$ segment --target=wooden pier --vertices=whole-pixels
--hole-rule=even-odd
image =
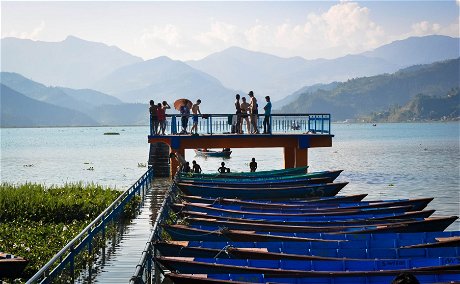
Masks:
[[[174,115],[170,116],[168,121],[170,128],[168,135],[155,135],[154,131],[151,126],[151,132],[147,139],[150,144],[163,143],[169,146],[171,152],[178,153],[185,157],[185,149],[210,148],[267,148],[280,147],[284,149],[284,167],[287,168],[299,167],[308,165],[308,149],[318,147],[331,147],[333,135],[330,132],[330,114],[279,114],[271,116],[271,134],[236,134],[232,133],[232,122],[236,120],[230,118],[234,115],[224,114],[200,116],[198,127],[198,135],[180,134],[176,131],[180,128],[180,116]],[[170,171],[172,177],[175,174],[179,165],[175,159],[171,159],[170,164]],[[190,120],[187,130],[192,126]],[[261,118],[258,119],[260,124]]]

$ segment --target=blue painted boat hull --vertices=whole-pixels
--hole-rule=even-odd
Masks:
[[[183,184],[178,186],[183,193],[189,195],[208,197],[217,198],[217,197],[226,198],[257,199],[273,199],[292,198],[315,197],[321,197],[334,196],[344,187],[349,183],[327,183],[329,184],[312,185],[284,188],[252,188],[248,189],[234,188],[226,188],[222,187],[216,188],[212,188],[201,186]]]

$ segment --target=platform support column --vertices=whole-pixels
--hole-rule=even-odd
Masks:
[[[295,166],[295,148],[291,147],[284,147],[284,167],[285,169],[290,168],[294,168]]]
[[[173,178],[174,178],[175,175],[179,166],[180,166],[179,163],[176,158],[172,158],[170,161],[170,173],[171,173],[170,177]],[[183,149],[171,149],[171,152],[180,154],[181,156],[185,158],[185,150]]]
[[[303,149],[295,148],[295,167],[300,167],[307,166],[308,164],[308,148]]]

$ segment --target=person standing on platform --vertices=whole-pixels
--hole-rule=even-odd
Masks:
[[[166,127],[165,126],[166,121],[165,108],[164,110],[161,103],[158,103],[157,106],[157,110],[156,108],[158,123],[159,124],[158,131],[157,130],[159,136],[161,132],[162,135],[165,135],[164,131]]]
[[[250,91],[248,95],[250,97],[249,108],[251,116],[251,123],[253,128],[251,134],[258,134],[260,133],[258,129],[258,107],[257,100],[254,95],[253,92],[254,91]]]
[[[257,161],[256,163],[255,158],[252,158],[252,160],[249,165],[250,167],[250,172],[255,172],[257,168]]]
[[[248,135],[250,132],[250,128],[251,128],[249,119],[248,115],[249,111],[249,102],[248,104],[245,97],[242,97],[242,102],[240,105],[241,112],[240,129],[241,133],[243,133],[243,120],[246,121],[247,131]]]
[[[157,135],[158,133],[158,123],[157,108],[157,104],[156,106],[153,100],[150,100],[150,105],[149,109],[151,121],[151,135]]]
[[[197,133],[198,119],[198,114],[202,115],[201,114],[201,113],[199,105],[201,104],[201,100],[199,99],[198,99],[195,104],[192,105],[192,111],[193,115],[192,117],[193,125],[191,129],[191,134],[199,134]],[[192,132],[196,131],[195,132],[195,133]]]
[[[167,102],[165,101],[163,101],[161,107],[163,111],[165,116],[165,119],[162,125],[160,122],[160,128],[162,135],[165,135],[166,125],[167,124],[166,117],[166,109],[170,109],[171,108]]]
[[[264,120],[263,122],[264,132],[262,133],[267,134],[271,134],[271,128],[270,121],[272,105],[270,101],[270,97],[268,96],[265,97],[267,103],[266,104],[264,107]]]
[[[198,165],[194,159],[192,162],[193,167],[192,165],[192,171],[195,173],[201,173],[202,171],[202,170],[199,164]]]
[[[240,95],[238,94],[236,94],[235,106],[236,112],[236,120],[235,129],[235,133],[240,134],[242,134],[241,125],[241,110],[240,99]]]
[[[186,103],[184,102],[182,106],[180,108],[181,120],[182,132],[181,130],[180,134],[188,134],[187,130],[189,115],[190,117],[190,110]]]

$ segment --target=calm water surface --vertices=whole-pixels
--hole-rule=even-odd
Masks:
[[[337,181],[350,181],[341,194],[369,193],[368,199],[430,197],[436,198],[428,207],[437,210],[436,215],[460,215],[460,162],[459,123],[415,123],[413,124],[379,124],[375,127],[369,124],[336,124],[332,125],[333,139],[333,147],[309,149],[310,171],[341,169],[345,170]],[[14,183],[37,182],[49,185],[70,182],[92,182],[121,189],[125,189],[134,183],[147,169],[137,164],[147,162],[149,149],[147,141],[148,127],[90,127],[82,128],[41,128],[1,129],[1,181]],[[230,159],[209,158],[195,157],[193,150],[186,150],[186,160],[196,160],[206,172],[215,172],[223,160],[234,171],[248,171],[251,157],[256,157],[260,170],[283,168],[283,151],[280,147],[269,149],[234,149]],[[457,222],[448,229],[460,230],[460,222]],[[105,132],[119,132],[120,135],[103,135]],[[88,170],[91,166],[95,170]]]

